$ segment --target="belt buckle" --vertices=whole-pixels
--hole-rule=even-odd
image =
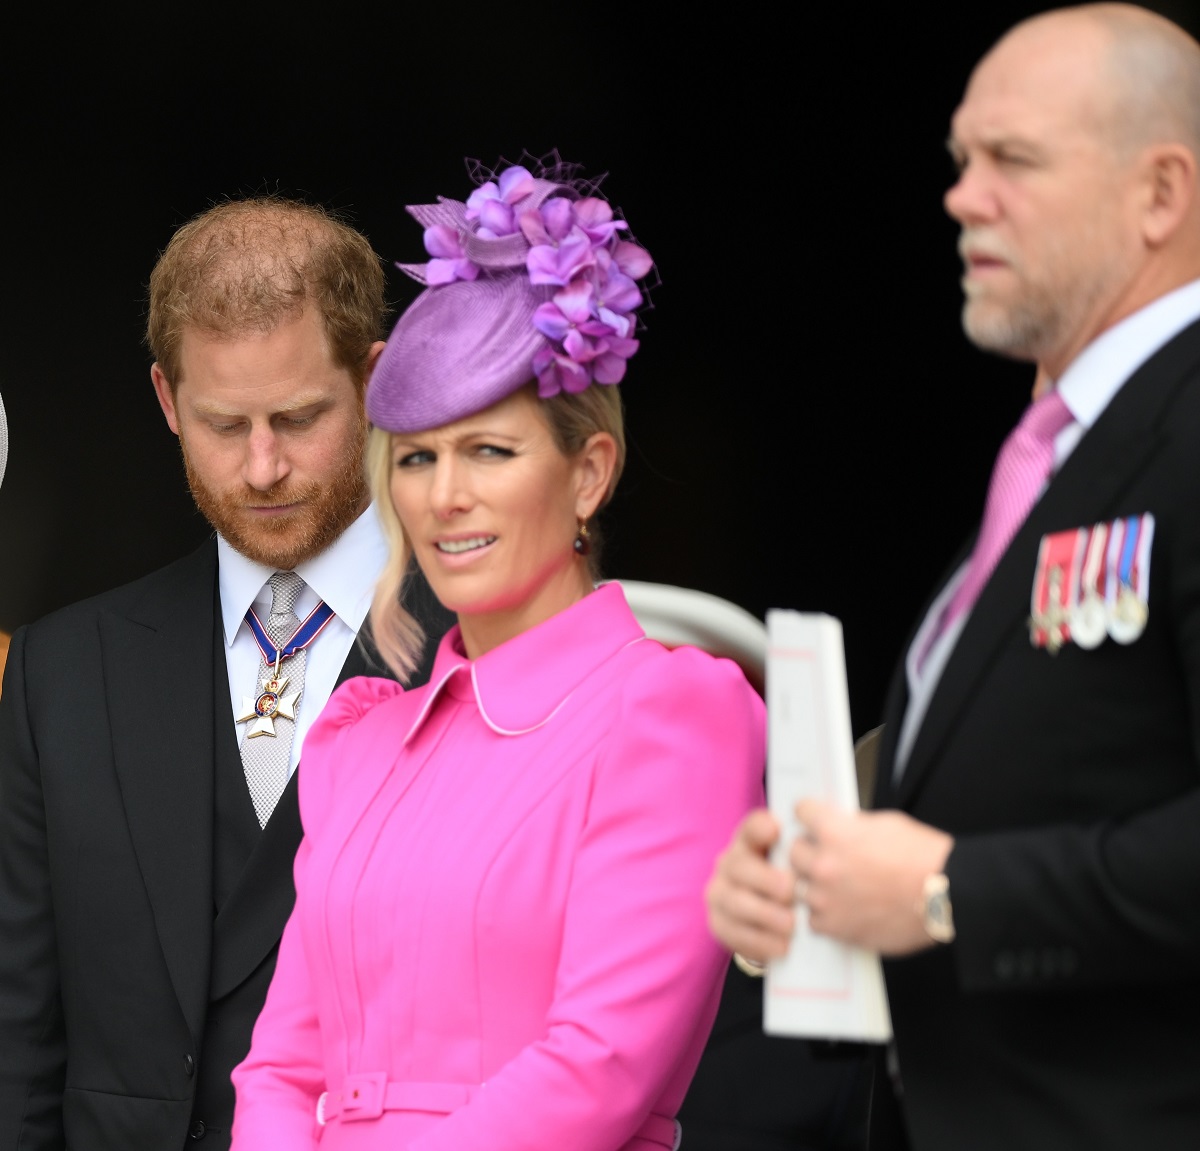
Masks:
[[[384,1072],[359,1073],[346,1076],[342,1089],[341,1121],[346,1122],[375,1119],[383,1113],[384,1108],[387,1078]]]

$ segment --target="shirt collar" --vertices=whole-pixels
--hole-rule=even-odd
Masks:
[[[1200,318],[1200,280],[1195,280],[1159,298],[1104,332],[1089,344],[1069,366],[1055,386],[1076,421],[1084,430],[1089,429],[1123,384],[1138,367],[1186,327]]]
[[[460,628],[456,625],[443,638],[437,652],[426,699],[404,742],[409,742],[420,729],[443,690],[461,699],[473,696],[484,722],[499,735],[523,735],[546,724],[589,675],[623,648],[646,637],[629,608],[619,583],[606,583],[570,607],[471,662],[462,651]]]
[[[331,607],[339,618],[354,631],[360,630],[369,609],[376,581],[387,559],[387,547],[372,503],[325,551],[294,568],[317,596]],[[238,553],[222,536],[218,535],[219,584],[223,627],[227,645],[232,645],[247,612],[275,570]]]

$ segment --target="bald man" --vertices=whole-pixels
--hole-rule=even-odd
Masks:
[[[978,538],[968,542],[918,622],[889,692],[876,807],[896,809],[847,814],[809,801],[797,811],[806,834],[789,846],[790,870],[775,870],[763,858],[779,831],[766,811],[750,816],[718,863],[708,892],[714,933],[752,961],[785,953],[798,899],[818,932],[883,953],[895,1034],[888,1074],[877,1081],[873,1144],[936,1151],[1200,1148],[1200,187],[1200,47],[1171,22],[1129,5],[1091,5],[1044,14],[1016,26],[979,63],[951,123],[950,149],[960,172],[944,203],[961,228],[965,333],[982,349],[1037,364],[1035,402],[998,457]]]

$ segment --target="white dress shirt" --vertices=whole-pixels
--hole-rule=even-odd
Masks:
[[[1057,472],[1126,381],[1151,356],[1192,323],[1200,319],[1200,280],[1196,280],[1159,298],[1101,334],[1080,353],[1054,385],[1074,418],[1055,438],[1053,473]],[[945,610],[969,568],[969,557],[944,587],[929,609],[906,655],[906,674],[909,698],[897,745],[894,778],[900,779],[935,688],[970,613],[965,611],[929,645]],[[923,661],[918,655],[928,649]]]
[[[306,583],[294,609],[302,621],[322,600],[334,609],[334,617],[307,650],[304,689],[298,705],[288,775],[297,765],[307,730],[330,696],[357,634],[367,616],[377,579],[387,559],[387,547],[372,503],[326,551],[294,568]],[[261,653],[244,617],[251,605],[264,622],[269,613],[272,596],[268,581],[275,570],[243,556],[218,534],[219,586],[231,705],[236,716],[245,697],[253,698]],[[235,724],[239,748],[246,725]]]

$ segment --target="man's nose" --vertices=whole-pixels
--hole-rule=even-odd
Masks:
[[[247,444],[247,451],[244,469],[244,481],[252,488],[259,491],[268,491],[287,476],[290,470],[278,436],[272,428],[252,429]]]
[[[994,192],[987,178],[976,165],[966,165],[960,171],[957,179],[945,193],[943,201],[946,212],[959,223],[966,225],[982,223],[994,220],[997,213],[997,204]]]

